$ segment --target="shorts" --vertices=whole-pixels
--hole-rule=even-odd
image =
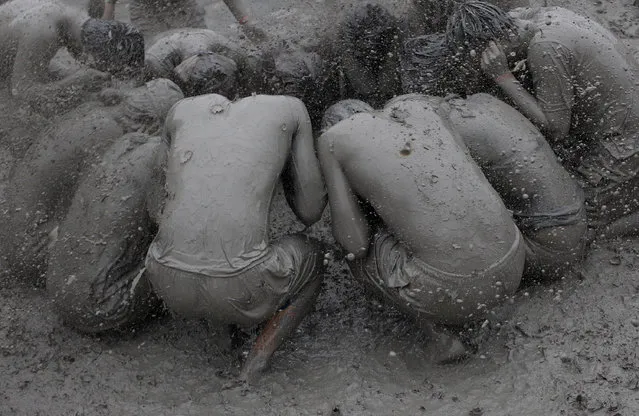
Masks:
[[[518,287],[523,274],[525,257],[525,245],[519,231],[512,225],[517,237],[505,256],[486,269],[469,274],[459,274],[442,271],[410,255],[406,249],[390,234],[384,230],[379,231],[372,237],[367,258],[351,261],[350,268],[354,277],[361,280],[377,294],[388,300],[403,311],[418,318],[446,324],[459,325],[471,320],[481,319],[494,306],[500,303],[505,297],[514,293]]]
[[[583,260],[586,247],[587,225],[586,212],[582,201],[571,207],[567,207],[563,210],[552,214],[530,215],[514,214],[515,222],[523,235],[526,243],[526,262],[525,273],[526,277],[548,279],[559,278],[572,267]]]
[[[196,0],[134,0],[130,2],[129,8],[131,21],[143,34],[146,40],[149,40],[160,33],[173,29],[188,28],[206,28],[205,18],[205,11]]]
[[[155,291],[171,310],[180,315],[193,318],[204,318],[222,324],[236,324],[247,328],[267,320],[294,298],[311,282],[322,277],[323,271],[323,254],[319,242],[303,235],[288,235],[269,245],[269,252],[259,260],[233,276],[224,275],[216,277],[185,271],[162,265],[149,255],[146,261],[147,275]]]
[[[589,153],[581,162],[577,170],[576,179],[584,190],[588,221],[590,228],[599,228],[639,210],[639,179],[637,175],[639,171],[639,152],[624,158],[618,158],[612,155],[601,143],[596,143]]]

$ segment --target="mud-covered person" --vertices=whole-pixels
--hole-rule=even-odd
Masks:
[[[48,246],[55,242],[56,227],[65,216],[81,180],[94,165],[99,163],[106,150],[121,137],[135,137],[140,142],[160,133],[166,116],[172,105],[183,98],[183,94],[173,82],[159,78],[140,87],[125,91],[114,91],[109,94],[107,104],[97,101],[86,102],[56,119],[43,131],[16,166],[6,188],[6,201],[2,206],[3,214],[0,232],[0,262],[14,277],[37,282],[46,271]]]
[[[213,90],[201,90],[200,85],[205,82],[209,72],[217,68],[229,68],[237,65],[237,74],[240,95],[246,95],[264,90],[265,80],[265,67],[272,67],[272,58],[254,46],[240,45],[221,35],[209,29],[200,29],[186,28],[178,30],[174,30],[158,35],[157,40],[146,50],[145,65],[146,79],[157,78],[165,78],[174,80],[183,90],[187,96],[201,94],[218,92]]]
[[[195,0],[130,0],[129,7],[131,22],[141,29],[146,39],[153,39],[159,34],[170,29],[195,28],[206,28],[204,8]],[[246,36],[257,43],[267,39],[264,31],[258,27],[255,20],[251,15],[248,8],[243,0],[222,0],[236,19]],[[118,0],[105,0],[103,19],[111,19],[115,18],[115,6]]]
[[[451,127],[461,138],[495,190],[499,193],[507,208],[513,212],[514,220],[526,240],[527,253],[525,277],[531,279],[546,279],[561,278],[583,259],[586,239],[586,216],[583,192],[571,175],[560,163],[552,149],[537,128],[519,112],[504,102],[487,94],[473,94],[464,99],[449,93],[458,89],[458,80],[454,75],[454,61],[441,33],[417,37],[405,44],[402,75],[405,92],[416,92],[429,94],[431,103],[437,106],[439,114],[447,119]]]
[[[475,163],[468,155],[464,144],[437,113],[437,108],[422,97],[400,96],[388,103],[382,110],[361,112],[365,106],[349,100],[335,104],[327,112],[324,127],[328,128],[318,140],[318,152],[328,192],[334,238],[344,248],[353,275],[378,296],[390,302],[428,329],[434,324],[460,325],[483,318],[490,310],[513,294],[520,284],[525,262],[525,242],[502,201]],[[459,342],[444,333],[437,338],[445,344],[452,342],[438,359],[460,358],[466,352]],[[360,113],[341,121],[349,113]]]
[[[86,92],[98,90],[110,79],[109,73],[130,76],[141,72],[144,64],[144,41],[141,34],[133,27],[124,23],[90,18],[86,12],[55,0],[14,0],[0,6],[0,79],[8,79],[13,96],[26,101],[40,111],[47,114],[57,113],[82,101]],[[59,49],[65,46],[73,56],[90,65],[60,80],[50,80],[47,66]]]
[[[289,205],[305,225],[313,224],[320,218],[326,204],[326,191],[315,151],[310,120],[303,102],[292,97],[256,95],[232,102],[220,95],[210,94],[184,99],[174,106],[166,120],[164,140],[136,146],[126,141],[116,143],[79,188],[68,214],[60,227],[60,236],[52,251],[47,278],[49,290],[62,317],[69,325],[86,332],[96,332],[123,327],[147,316],[155,292],[173,312],[188,317],[205,318],[218,323],[251,326],[267,321],[244,365],[239,379],[251,381],[264,369],[273,353],[312,308],[323,276],[324,254],[318,241],[301,234],[289,235],[272,242],[268,239],[271,202],[278,181],[282,180]],[[148,236],[155,237],[149,247]],[[148,247],[146,263],[142,257]]]
[[[456,46],[469,65],[481,70],[521,112],[541,130],[564,159],[564,165],[573,172],[584,189],[589,221],[596,237],[611,237],[627,234],[636,234],[639,229],[639,179],[639,87],[636,82],[638,76],[637,63],[628,49],[608,30],[593,20],[559,7],[517,10],[508,14],[499,8],[481,1],[467,1],[450,18],[447,30],[449,42]],[[532,79],[532,92],[522,87],[510,69],[523,62]]]
[[[387,100],[401,93],[401,80],[399,66],[399,59],[404,35],[398,20],[383,6],[370,2],[366,2],[346,11],[344,16],[338,24],[334,36],[326,41],[326,46],[321,51],[323,59],[330,63],[335,85],[339,87],[339,97],[360,99],[376,107],[382,106]]]

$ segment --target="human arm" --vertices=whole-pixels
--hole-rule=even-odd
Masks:
[[[369,242],[369,225],[365,215],[361,210],[356,196],[349,184],[341,166],[334,154],[334,146],[335,136],[329,131],[318,138],[318,150],[321,167],[327,186],[333,235],[335,239],[349,254],[353,254],[354,258],[361,258],[367,254]]]
[[[117,0],[105,0],[104,5],[104,11],[102,17],[102,19],[107,20],[112,20],[114,19],[115,11],[115,7]]]
[[[568,64],[568,58],[566,51],[556,50],[551,51],[547,50],[550,44],[530,46],[528,53],[528,67],[532,74],[535,91],[535,97],[528,93],[520,84],[508,68],[504,52],[496,43],[491,42],[482,55],[482,68],[485,73],[494,80],[501,89],[512,101],[516,108],[540,129],[555,141],[563,140],[569,133],[573,100],[571,77],[567,72]]]
[[[48,83],[48,64],[57,52],[59,48],[65,46],[61,42],[54,26],[35,27],[24,29],[20,38],[11,76],[11,94],[27,102],[43,113],[57,113],[63,108],[67,108],[76,104],[83,98],[81,92],[97,89],[110,79],[110,75],[90,68],[83,68],[68,76],[58,81]]]
[[[250,17],[249,11],[244,2],[244,0],[223,0],[225,4],[239,23],[246,34],[253,42],[263,42],[267,37],[264,31],[256,27],[254,19]]]
[[[286,97],[290,104],[293,118],[298,122],[292,139],[290,155],[282,176],[287,201],[299,219],[308,227],[319,220],[326,205],[326,190],[319,163],[315,151],[310,118],[304,104],[296,98]]]

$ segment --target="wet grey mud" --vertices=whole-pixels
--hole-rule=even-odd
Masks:
[[[227,331],[197,322],[162,316],[128,333],[94,337],[81,335],[62,325],[43,290],[9,279],[0,281],[0,415],[471,415],[639,415],[639,243],[633,239],[594,245],[580,271],[557,283],[522,288],[510,301],[479,325],[459,330],[477,349],[466,362],[446,365],[434,364],[425,334],[393,309],[371,302],[352,279],[342,261],[332,260],[314,312],[302,323],[294,337],[277,352],[270,369],[254,387],[222,388],[238,370],[241,356],[251,345],[233,349]],[[265,17],[272,31],[284,37],[313,38],[312,33],[327,16],[324,8],[338,0],[270,0],[250,2],[256,15]],[[589,14],[626,38],[637,37],[637,11],[632,0],[552,1],[544,2]],[[26,148],[35,133],[28,130],[37,123],[25,109],[5,106],[7,91],[0,92],[0,141],[14,150]],[[281,190],[273,201],[272,237],[303,230],[287,206]],[[237,28],[219,0],[206,5],[208,26],[231,36]],[[311,234],[332,244],[326,211],[322,220],[311,228]],[[0,167],[7,165],[9,157],[0,146]],[[127,2],[120,2],[117,12],[126,16]]]

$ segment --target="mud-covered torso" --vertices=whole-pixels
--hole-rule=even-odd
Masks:
[[[593,20],[559,7],[540,8],[532,20],[538,30],[530,44],[529,49],[548,58],[554,70],[539,76],[557,77],[557,85],[568,83],[573,87],[569,90],[573,96],[551,103],[541,102],[543,110],[552,116],[552,112],[572,107],[570,137],[579,145],[586,147],[594,140],[600,140],[613,156],[621,159],[639,151],[639,91],[636,80],[639,73],[636,61],[625,45],[608,30]],[[558,95],[562,89],[557,88]]]
[[[291,138],[297,127],[286,98],[266,96],[251,97],[232,103],[215,94],[184,100],[177,104],[167,122],[172,141],[170,145],[166,176],[167,197],[157,236],[150,253],[158,260],[170,266],[199,273],[219,275],[231,274],[260,259],[268,250],[268,218],[272,196],[290,151]]]
[[[483,270],[503,257],[510,249],[516,235],[510,215],[475,163],[471,160],[459,138],[454,137],[443,121],[425,100],[392,104],[384,110],[373,114],[359,114],[332,129],[334,141],[331,145],[355,193],[369,202],[392,233],[420,259],[439,269],[459,273],[471,273],[476,270]]]

